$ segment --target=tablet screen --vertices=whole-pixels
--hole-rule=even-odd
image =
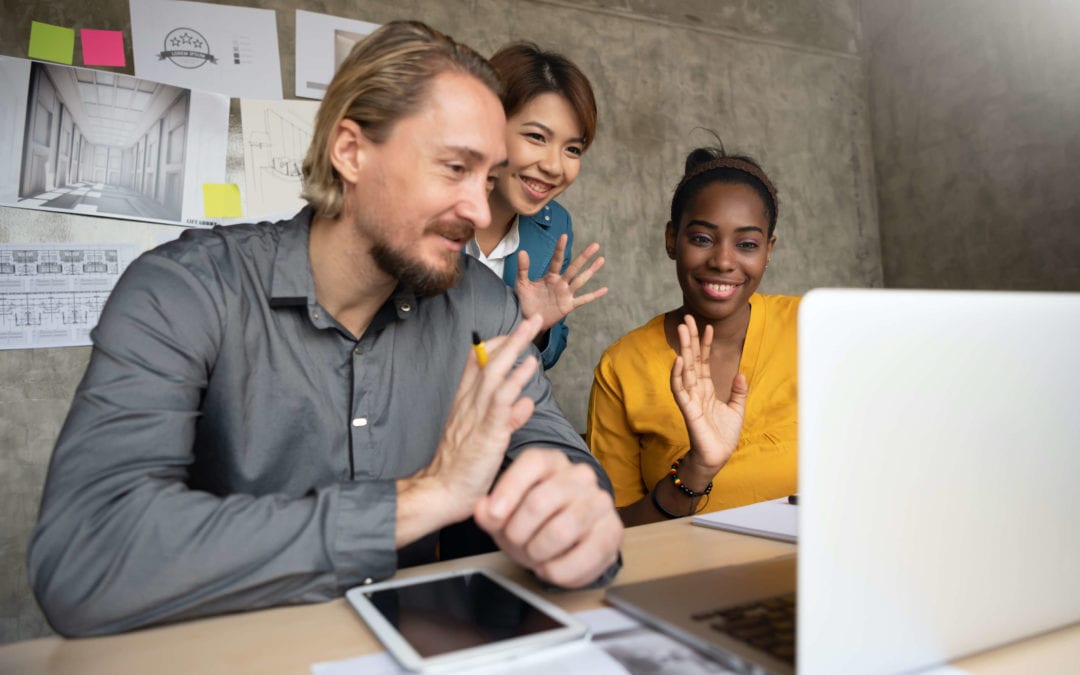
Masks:
[[[471,573],[364,593],[389,623],[395,627],[418,654],[426,658],[507,639],[562,628],[562,624],[483,574]]]

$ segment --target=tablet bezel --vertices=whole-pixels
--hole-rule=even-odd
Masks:
[[[387,651],[408,671],[429,673],[477,665],[505,658],[511,658],[532,652],[538,649],[589,637],[589,630],[586,625],[562,609],[491,570],[483,568],[466,568],[401,579],[396,579],[355,587],[346,591],[346,598]],[[387,589],[418,585],[449,578],[465,576],[480,573],[561,625],[557,628],[511,638],[428,657],[421,656],[397,629],[368,598],[368,594]]]

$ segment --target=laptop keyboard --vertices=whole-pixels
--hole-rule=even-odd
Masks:
[[[796,594],[791,593],[733,607],[697,613],[691,617],[696,621],[707,622],[712,629],[742,641],[787,663],[795,665]]]

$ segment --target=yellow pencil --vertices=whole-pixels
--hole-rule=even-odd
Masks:
[[[482,369],[487,363],[487,354],[485,344],[481,339],[478,332],[474,331],[472,333],[472,339],[473,349],[476,354],[478,363]]]

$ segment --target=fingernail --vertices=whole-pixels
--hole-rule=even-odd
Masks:
[[[507,509],[506,499],[495,497],[497,498],[492,498],[489,504],[489,511],[492,516],[500,519],[505,516]]]

